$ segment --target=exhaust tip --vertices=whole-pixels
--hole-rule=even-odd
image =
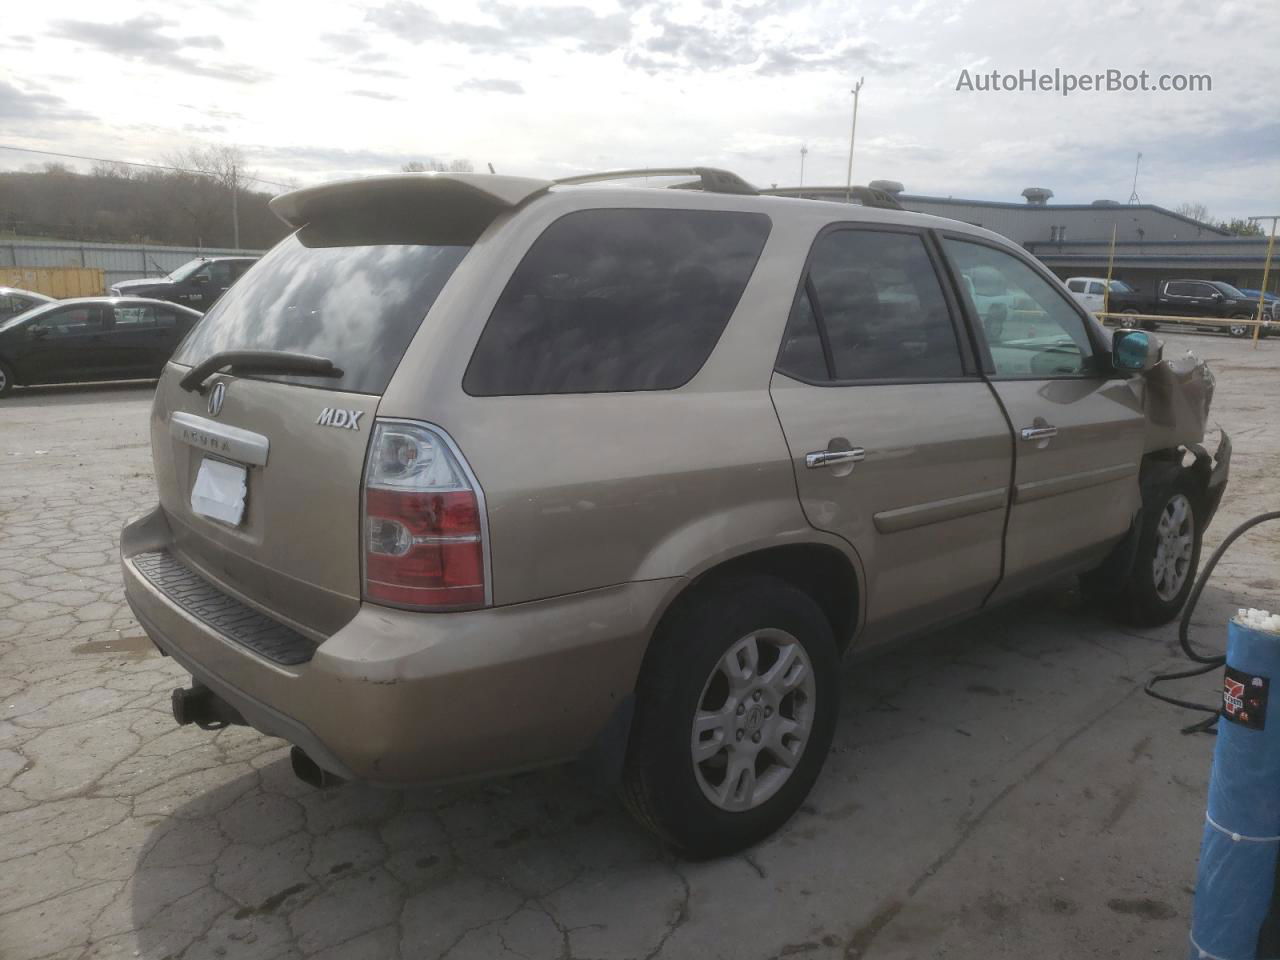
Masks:
[[[210,689],[197,683],[190,688],[176,688],[171,693],[171,710],[174,720],[180,727],[194,723],[202,729],[211,730],[219,730],[231,725],[245,725],[246,721],[234,707],[214,695]]]
[[[323,769],[308,755],[299,746],[292,746],[290,754],[290,760],[293,771],[300,780],[318,789],[326,789],[338,786],[343,783],[343,779]]]

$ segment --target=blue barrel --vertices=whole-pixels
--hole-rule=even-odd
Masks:
[[[1280,694],[1271,693],[1272,681],[1280,677],[1280,634],[1250,624],[1276,625],[1274,620],[1256,611],[1244,612],[1229,624],[1222,707],[1209,786],[1207,815],[1198,871],[1191,937],[1191,958],[1227,960],[1280,960],[1280,703]]]

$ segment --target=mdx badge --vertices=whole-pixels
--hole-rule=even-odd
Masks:
[[[209,395],[207,406],[210,416],[218,417],[222,409],[225,397],[226,385],[224,381],[219,381],[212,388]]]
[[[358,420],[363,416],[364,411],[333,408],[323,408],[315,423],[319,425],[355,430],[359,430]]]

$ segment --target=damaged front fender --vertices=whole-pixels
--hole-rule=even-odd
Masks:
[[[1144,453],[1192,446],[1203,442],[1206,432],[1209,412],[1215,388],[1215,378],[1205,362],[1189,352],[1185,356],[1160,362],[1134,382],[1147,418],[1147,428]]]

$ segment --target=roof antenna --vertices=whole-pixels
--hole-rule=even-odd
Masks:
[[[487,165],[490,175],[497,173],[496,172],[493,165],[490,161]]]
[[[1142,153],[1138,151],[1135,163],[1135,169],[1131,194],[1128,201],[1129,205],[1137,205],[1141,203],[1136,188],[1140,162],[1142,157]]]

